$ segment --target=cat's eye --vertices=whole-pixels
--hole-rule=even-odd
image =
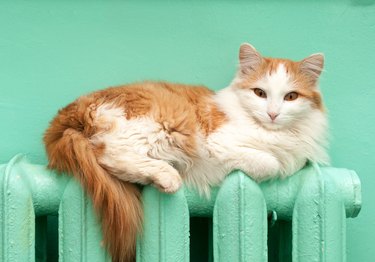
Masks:
[[[253,90],[256,95],[262,98],[267,98],[266,92],[259,88],[256,88]]]
[[[297,92],[292,92],[288,93],[286,96],[285,94],[284,100],[287,101],[292,101],[297,99],[299,95],[298,94]]]

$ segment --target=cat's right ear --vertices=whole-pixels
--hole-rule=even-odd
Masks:
[[[301,71],[310,77],[313,81],[317,81],[320,75],[323,70],[324,64],[324,55],[321,53],[317,53],[312,55],[311,55],[300,62],[300,67]]]
[[[263,59],[259,52],[251,45],[247,43],[243,43],[240,47],[239,53],[239,57],[240,71],[244,74],[248,74],[256,70],[261,64]]]

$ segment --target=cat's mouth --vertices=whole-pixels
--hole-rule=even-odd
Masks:
[[[266,130],[275,131],[279,130],[283,128],[283,125],[276,120],[269,120],[263,121],[259,119],[256,117],[254,117],[255,122],[260,126]]]

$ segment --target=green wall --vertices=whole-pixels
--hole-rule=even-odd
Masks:
[[[36,163],[46,163],[41,139],[43,131],[57,110],[80,95],[102,87],[146,79],[165,80],[188,83],[204,84],[218,90],[228,84],[235,72],[238,48],[242,42],[248,41],[265,55],[300,59],[314,52],[324,52],[326,56],[326,68],[321,80],[321,85],[330,117],[332,142],[330,151],[333,166],[350,168],[357,171],[362,181],[363,197],[363,208],[358,218],[347,220],[348,261],[374,261],[375,253],[373,242],[375,234],[375,139],[375,112],[373,103],[375,98],[375,0],[327,1],[127,1],[35,1],[31,2],[11,1],[0,1],[0,162],[7,162],[14,154],[22,152],[28,154],[30,159]]]

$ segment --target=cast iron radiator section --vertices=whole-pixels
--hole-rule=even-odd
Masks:
[[[267,262],[267,214],[271,212],[275,216],[283,220],[292,221],[292,258],[294,262],[330,261],[346,262],[346,217],[357,217],[361,207],[361,195],[360,182],[355,172],[350,170],[327,167],[320,167],[314,164],[310,164],[293,176],[283,180],[270,181],[258,185],[240,171],[236,171],[229,175],[220,188],[213,189],[210,200],[200,197],[196,193],[183,189],[172,195],[160,193],[152,187],[146,187],[143,192],[145,220],[143,233],[137,244],[137,261],[148,262],[165,261],[176,262],[189,262],[189,216],[213,217],[213,247],[214,261],[226,262],[243,261]],[[100,226],[92,210],[91,202],[85,196],[78,183],[70,177],[57,175],[47,170],[44,166],[31,164],[23,156],[16,156],[7,164],[0,166],[0,261],[15,262],[35,261],[35,240],[43,230],[35,231],[35,217],[58,213],[59,221],[58,235],[59,245],[59,262],[77,262],[110,261],[110,258],[103,248]]]

